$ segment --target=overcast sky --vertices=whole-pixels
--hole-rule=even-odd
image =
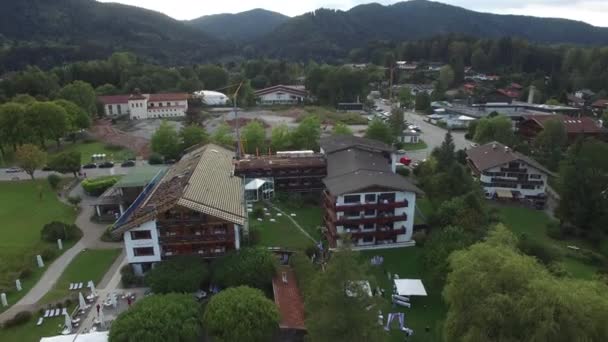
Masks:
[[[293,16],[305,13],[321,7],[346,10],[360,4],[374,1],[342,0],[98,0],[102,2],[117,2],[146,8],[158,11],[180,20],[191,19],[205,15],[221,13],[235,13],[257,8],[262,8],[282,13],[289,16]],[[544,17],[558,17],[584,21],[597,26],[608,26],[608,0],[441,0],[441,2],[459,6],[478,11],[505,14],[519,14]],[[395,1],[378,0],[377,3],[388,4],[399,2]]]

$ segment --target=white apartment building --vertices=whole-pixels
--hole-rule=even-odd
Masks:
[[[156,118],[160,118],[181,117],[185,116],[188,109],[188,102],[189,94],[185,93],[162,93],[158,94],[142,94],[122,95],[102,96],[98,97],[99,102],[103,105],[104,113],[107,117],[112,117],[124,115],[129,115],[131,120],[136,120]]]

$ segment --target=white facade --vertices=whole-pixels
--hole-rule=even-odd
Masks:
[[[353,206],[365,204],[373,204],[378,202],[381,195],[389,195],[394,194],[396,203],[407,201],[407,207],[397,208],[390,210],[381,210],[387,212],[391,215],[404,217],[402,221],[396,221],[391,225],[367,224],[359,224],[354,227],[346,227],[343,225],[337,225],[336,230],[338,234],[348,233],[355,228],[363,232],[369,231],[373,231],[386,228],[396,230],[401,229],[405,229],[405,233],[397,236],[396,243],[387,241],[387,244],[402,244],[412,242],[413,226],[415,212],[416,194],[413,192],[395,192],[388,191],[384,192],[373,192],[346,194],[337,197],[335,206]],[[378,217],[378,209],[368,210],[340,211],[336,210],[337,222],[344,217],[361,218],[373,218]],[[377,242],[381,244],[383,241],[377,241],[374,237],[365,241],[362,237],[353,244],[353,248],[369,246],[374,246]],[[345,203],[345,197],[353,198],[350,196],[360,196],[359,202],[355,202]],[[341,247],[341,241],[337,240],[337,246]]]
[[[100,101],[103,103],[104,115],[112,117],[113,116],[128,115],[131,120],[138,120],[156,118],[160,118],[181,117],[185,116],[188,109],[188,104],[187,97],[183,95],[171,96],[173,94],[142,94],[144,95],[124,96],[116,96],[100,97]]]
[[[509,167],[509,164],[500,165],[483,171],[480,175],[480,181],[485,192],[488,197],[493,197],[498,189],[513,191],[519,191],[522,197],[536,197],[540,195],[545,195],[546,191],[547,175],[546,173],[528,164],[518,161],[519,165],[527,170],[528,180],[536,184],[529,184],[529,182],[521,181],[511,172],[506,172],[500,169]],[[502,182],[499,180],[505,180]]]
[[[130,114],[129,105],[128,103],[115,103],[113,104],[104,104],[104,112],[106,116],[117,116],[126,115]]]
[[[143,269],[142,264],[148,264],[161,261],[161,248],[160,248],[158,231],[156,225],[156,221],[149,221],[124,233],[124,241],[127,258],[128,263],[132,264],[136,274],[143,274]],[[138,232],[140,232],[144,235],[147,234],[150,238],[137,238]]]
[[[258,96],[258,103],[263,105],[286,104],[298,104],[304,102],[305,96],[295,94],[280,90],[278,90],[273,92],[266,94]]]

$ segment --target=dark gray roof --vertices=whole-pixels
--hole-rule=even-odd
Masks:
[[[323,181],[330,193],[335,196],[358,192],[370,188],[378,188],[399,191],[407,191],[422,194],[422,191],[403,176],[396,174],[391,171],[382,171],[363,170],[350,173],[344,175],[331,178],[325,178]]]
[[[355,147],[369,151],[388,152],[392,152],[394,151],[393,147],[386,144],[380,141],[364,138],[346,135],[340,135],[336,136],[332,136],[323,138],[320,139],[320,145],[326,155],[339,151]]]
[[[521,161],[532,166],[537,169],[542,171],[550,175],[554,174],[536,161],[522,154],[517,152],[498,142],[492,142],[470,149],[466,151],[467,157],[477,170],[482,171],[514,161]]]
[[[332,195],[340,195],[357,192],[369,188],[377,188],[398,191],[409,191],[419,193],[423,193],[420,189],[414,185],[407,179],[392,172],[390,161],[390,157],[384,156],[382,152],[372,152],[355,147],[344,150],[341,150],[327,155],[327,176],[323,181],[329,191]]]

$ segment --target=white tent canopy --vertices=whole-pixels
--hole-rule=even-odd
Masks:
[[[265,180],[259,179],[255,179],[246,184],[245,189],[246,190],[257,190],[261,188],[266,182]]]
[[[44,337],[40,339],[40,342],[108,342],[108,332],[106,331],[104,332],[95,332],[84,334],[75,335],[77,334],[48,337]]]
[[[427,293],[421,280],[419,279],[394,279],[394,286],[395,284],[397,294],[401,296],[427,296]]]
[[[475,118],[463,115],[462,115],[458,117],[458,120],[463,121],[472,121],[476,120]]]

